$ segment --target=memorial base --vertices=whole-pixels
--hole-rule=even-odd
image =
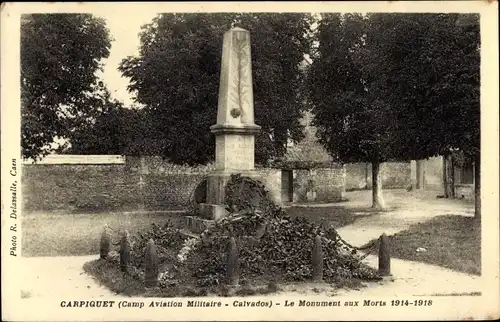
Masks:
[[[216,221],[221,219],[227,216],[228,212],[227,211],[223,205],[210,204],[202,203],[204,204],[199,204],[199,213],[201,218],[205,219],[214,220]]]
[[[236,173],[223,171],[217,171],[207,176],[207,202],[199,205],[200,216],[206,219],[219,220],[228,215],[224,205],[226,194],[226,187],[231,178],[231,175]],[[252,170],[236,172],[242,176],[248,177],[259,180],[259,174]]]

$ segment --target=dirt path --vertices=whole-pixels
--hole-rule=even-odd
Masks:
[[[388,211],[379,213],[372,216],[362,217],[352,224],[338,229],[339,235],[354,246],[361,246],[385,233],[391,235],[407,229],[410,225],[429,220],[437,216],[447,215],[474,216],[474,207],[473,203],[461,200],[438,199],[432,194],[428,192],[418,193],[412,193],[401,190],[390,190],[385,192],[385,200],[389,209]],[[370,207],[371,203],[371,198],[366,191],[348,193],[348,198],[353,201],[342,203],[342,206],[348,208],[357,208]]]
[[[382,296],[419,296],[428,295],[459,294],[477,292],[481,291],[481,281],[480,277],[461,273],[431,265],[396,259],[392,259],[393,281],[385,281],[377,283],[370,283],[366,286],[357,290],[349,289],[336,289],[326,284],[306,284],[286,287],[274,296],[290,295],[317,296],[321,295],[338,296]],[[43,257],[22,258],[25,263],[24,282],[21,295],[25,298],[79,298],[83,299],[109,297],[122,297],[99,285],[82,270],[83,263],[96,259],[97,255],[93,256]],[[377,262],[376,256],[368,256],[366,263],[376,268]]]
[[[482,281],[480,276],[470,275],[435,266],[422,263],[396,259],[391,259],[393,278],[378,282],[365,283],[366,287],[362,287],[358,289],[336,289],[330,285],[326,284],[304,284],[291,286],[287,286],[280,292],[271,296],[295,296],[299,295],[306,296],[361,296],[365,297],[370,296],[398,297],[452,295],[476,295],[481,292],[482,286]],[[365,261],[368,264],[373,267],[377,267],[377,256],[368,256]]]
[[[23,285],[21,291],[22,296],[26,298],[35,297],[73,298],[91,298],[117,296],[113,292],[99,285],[88,275],[82,270],[85,263],[98,258],[98,254],[92,256],[45,257],[23,257]]]

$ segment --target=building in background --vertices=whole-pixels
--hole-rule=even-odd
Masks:
[[[337,202],[343,200],[345,196],[345,169],[341,164],[335,163],[324,148],[318,141],[316,137],[316,129],[311,125],[312,119],[311,113],[305,112],[301,121],[304,126],[304,139],[297,143],[289,142],[287,145],[287,153],[281,158],[273,162],[272,166],[281,169],[281,198],[283,203],[323,202]]]
[[[451,185],[453,192],[453,197],[463,199],[474,199],[475,171],[474,166],[474,162],[461,161],[455,160],[452,158],[444,158],[442,155],[424,160],[411,161],[411,171],[412,185],[413,189],[421,189],[429,191],[436,191],[436,195],[445,195],[445,189],[447,185]],[[445,175],[447,168],[452,170],[449,176]]]

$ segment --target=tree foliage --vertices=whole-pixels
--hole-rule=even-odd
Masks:
[[[100,155],[98,154],[121,155],[126,155],[127,149],[135,142],[135,134],[140,131],[142,118],[139,111],[122,107],[121,104],[112,103],[108,103],[105,110],[101,114],[96,117],[94,122],[90,122],[84,126],[82,126],[68,136],[70,146],[60,151],[60,153],[67,154]]]
[[[209,129],[216,121],[216,116],[223,34],[233,26],[239,26],[251,32],[255,119],[257,124],[263,128],[256,141],[256,160],[261,162],[284,153],[288,133],[295,140],[302,139],[302,126],[298,121],[304,106],[300,94],[304,78],[298,67],[311,44],[306,33],[309,29],[310,17],[304,14],[161,14],[143,28],[139,56],[124,59],[119,68],[123,75],[131,79],[129,90],[136,93],[138,102],[144,105],[151,117],[153,127],[150,135],[162,140],[151,139],[153,146],[141,148],[161,155],[176,163],[186,164],[206,163],[214,158],[215,140]]]
[[[317,34],[319,45],[310,73],[310,96],[315,114],[314,123],[319,127],[318,136],[327,149],[341,161],[374,161],[422,159],[445,153],[457,148],[473,155],[479,150],[479,25],[477,16],[456,14],[378,14],[362,15],[325,14],[319,24]]]
[[[378,48],[377,64],[371,66],[372,74],[379,73],[377,89],[382,97],[393,105],[395,123],[397,127],[395,134],[398,143],[395,147],[398,157],[409,159],[422,159],[438,155],[447,154],[456,149],[463,151],[467,156],[472,157],[479,151],[480,133],[480,51],[479,15],[461,14],[374,14],[368,16],[369,29],[373,32],[372,37]]]
[[[388,129],[387,115],[390,111],[384,100],[380,99],[370,87],[370,75],[365,74],[364,65],[368,56],[366,42],[366,21],[362,15],[352,14],[345,15],[337,14],[325,14],[320,21],[316,35],[319,45],[309,72],[309,80],[310,98],[314,115],[313,123],[317,128],[317,135],[320,141],[336,161],[345,162],[371,161],[384,162],[391,152],[389,143],[391,138]]]
[[[348,14],[327,14],[322,17],[316,34],[319,45],[309,72],[309,93],[319,140],[339,162],[371,162],[373,166],[373,205],[384,207],[379,181],[379,163],[391,160],[424,159],[441,154],[447,154],[458,149],[470,156],[479,157],[479,116],[479,26],[477,16],[454,14],[397,14],[377,13],[368,15]]]
[[[102,111],[105,92],[103,84],[99,82],[96,73],[101,67],[100,59],[109,57],[111,40],[104,21],[89,14],[28,14],[21,17],[21,75],[22,157],[35,159],[49,152],[51,144],[56,136],[63,137],[78,127],[91,121],[96,113]]]

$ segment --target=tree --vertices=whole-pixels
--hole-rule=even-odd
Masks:
[[[394,102],[398,107],[395,114],[396,134],[399,140],[397,155],[414,159],[423,159],[438,155],[443,155],[449,161],[459,150],[467,162],[475,161],[476,177],[476,217],[480,215],[480,45],[479,15],[470,14],[393,14],[389,15],[373,14],[368,17],[377,42],[385,45],[380,48],[381,59],[378,65],[373,67],[374,71],[387,76],[378,88],[387,101]],[[452,178],[452,172],[448,162],[445,173]],[[452,183],[448,185],[447,194],[453,195]]]
[[[102,113],[95,118],[95,121],[79,128],[71,133],[68,137],[69,141],[67,146],[60,150],[59,153],[66,154],[101,155],[115,154],[119,155],[134,156],[154,154],[155,151],[144,150],[156,145],[145,140],[154,136],[149,133],[151,126],[149,116],[144,109],[130,108],[123,107],[121,103],[115,101],[113,102],[108,102]]]
[[[89,14],[28,14],[21,17],[21,74],[22,154],[24,158],[36,159],[50,151],[49,145],[56,136],[64,137],[71,131],[91,121],[102,108],[100,95],[104,90],[103,84],[99,82],[96,73],[101,67],[100,59],[109,57],[111,40],[104,21]]]
[[[123,154],[125,148],[128,142],[127,138],[133,131],[133,129],[126,129],[124,125],[127,118],[133,117],[133,111],[124,108],[116,103],[108,103],[102,113],[96,117],[94,121],[79,127],[70,133],[67,137],[70,147],[60,151],[60,153],[67,154],[95,155],[108,154]]]
[[[223,34],[234,25],[250,30],[251,41],[254,93],[255,122],[263,128],[256,140],[256,161],[261,163],[284,153],[288,134],[296,141],[302,138],[302,125],[298,122],[304,107],[300,93],[304,75],[298,68],[310,44],[307,34],[309,27],[309,15],[303,14],[162,14],[143,27],[139,56],[124,59],[119,68],[123,75],[130,78],[129,91],[136,92],[138,102],[144,105],[152,121],[151,136],[160,137],[164,140],[147,140],[155,146],[148,148],[175,163],[197,164],[209,162],[214,159],[215,141],[209,129],[216,121],[216,116]]]
[[[423,159],[442,154],[448,154],[458,149],[479,159],[479,27],[477,17],[457,14],[378,14],[356,15],[326,15],[320,23],[318,32],[319,48],[311,69],[310,91],[320,141],[342,162],[363,161],[373,163],[373,207],[380,207],[377,195],[377,164],[389,159],[400,160]]]
[[[390,122],[392,111],[390,105],[378,95],[376,75],[368,73],[372,70],[365,69],[365,65],[371,63],[373,49],[367,36],[369,31],[367,21],[362,15],[354,14],[324,14],[319,23],[317,33],[318,48],[316,53],[312,56],[313,62],[309,72],[309,85],[311,105],[314,116],[313,125],[317,127],[317,135],[319,140],[337,162],[367,162],[372,163],[372,174],[373,208],[385,208],[385,203],[382,196],[382,184],[380,176],[380,164],[392,157],[393,136],[394,125]]]

